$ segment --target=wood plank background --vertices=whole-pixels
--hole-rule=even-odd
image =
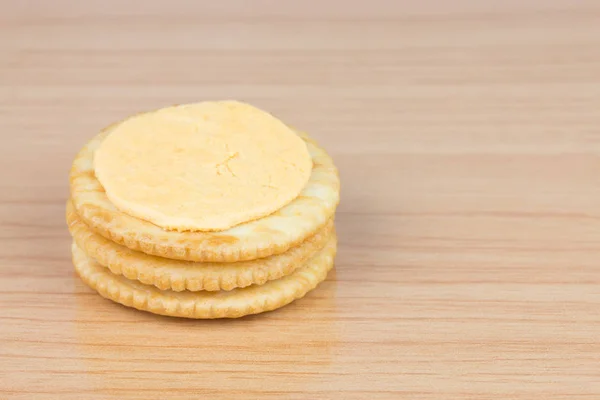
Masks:
[[[272,399],[600,399],[600,3],[596,1],[477,1],[316,1],[47,1],[3,0],[0,5],[0,399],[158,399],[175,398]],[[72,272],[64,213],[68,171],[74,154],[98,129],[129,114],[176,103],[234,97],[254,104],[311,133],[333,154],[341,172],[343,188],[337,222],[341,243],[336,270],[313,294],[280,311],[234,321],[189,321],[153,316],[113,304],[88,290]]]

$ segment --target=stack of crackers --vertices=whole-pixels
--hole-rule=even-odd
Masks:
[[[73,240],[72,253],[75,270],[85,283],[104,297],[126,306],[162,315],[192,318],[234,318],[276,309],[302,297],[325,279],[333,264],[337,242],[334,227],[334,213],[339,201],[339,175],[331,157],[307,135],[288,127],[269,114],[243,103],[229,101],[200,103],[172,107],[134,116],[106,128],[80,151],[73,162],[70,177],[71,195],[67,205],[66,218]]]

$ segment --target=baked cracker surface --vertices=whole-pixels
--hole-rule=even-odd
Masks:
[[[94,152],[112,127],[108,127],[84,146],[74,160],[70,174],[71,199],[81,219],[95,232],[116,243],[137,251],[165,258],[202,262],[233,262],[250,260],[282,253],[299,244],[323,228],[332,217],[339,202],[340,181],[338,171],[329,155],[306,134],[296,131],[305,142],[313,161],[313,167],[309,181],[296,199],[276,212],[263,218],[245,223],[223,231],[215,232],[185,232],[167,231],[151,223],[131,216],[118,210],[108,199],[103,188],[95,176],[93,165]]]
[[[93,232],[79,217],[70,201],[67,205],[66,217],[69,230],[79,248],[99,264],[108,268],[114,274],[122,275],[131,280],[137,280],[148,285],[153,285],[162,290],[184,291],[182,290],[196,291],[205,290],[209,291],[230,290],[256,284],[260,285],[270,280],[278,279],[291,273],[324,247],[330,238],[333,228],[333,220],[329,221],[323,228],[300,244],[283,253],[260,259],[230,263],[207,262],[203,263],[168,259],[139,252],[113,242]]]
[[[106,298],[129,307],[157,314],[169,316],[200,319],[233,318],[274,310],[304,296],[326,278],[328,271],[332,269],[337,245],[335,234],[323,249],[290,275],[266,283],[228,291],[210,292],[204,291],[198,292],[182,291],[184,292],[162,291],[153,286],[146,285],[112,273],[89,257],[74,242],[72,248],[73,262],[77,273],[86,284]]]

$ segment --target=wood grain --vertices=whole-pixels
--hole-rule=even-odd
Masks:
[[[86,1],[2,1],[0,5],[0,372],[0,399],[143,399],[190,398],[257,399],[595,399],[600,397],[600,7],[598,1],[340,1]],[[214,98],[235,98],[251,102],[312,133],[332,153],[341,170],[343,189],[337,222],[341,243],[336,272],[315,292],[281,311],[235,321],[188,321],[158,317],[111,304],[86,288],[73,273],[64,218],[68,168],[77,149],[100,128],[131,113],[166,105]]]

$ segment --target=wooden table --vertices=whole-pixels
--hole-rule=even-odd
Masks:
[[[600,394],[600,6],[597,1],[341,1],[81,1],[4,1],[0,6],[0,399],[217,399],[598,399]],[[192,321],[158,317],[113,304],[87,289],[73,273],[63,211],[68,194],[67,175],[74,153],[100,128],[131,113],[172,104],[231,97],[251,102],[312,133],[332,153],[341,171],[343,190],[337,220],[341,243],[336,270],[313,294],[279,311],[234,321]]]

